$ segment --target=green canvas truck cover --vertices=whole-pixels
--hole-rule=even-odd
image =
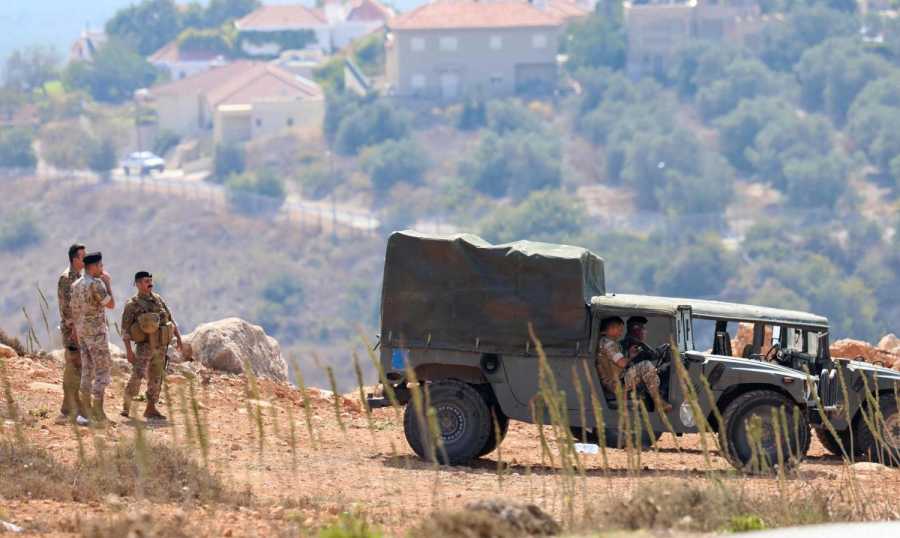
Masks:
[[[472,234],[428,235],[410,231],[394,232],[388,239],[382,292],[381,335],[383,344],[394,347],[427,347],[492,353],[521,352],[529,346],[528,323],[532,323],[540,340],[549,353],[574,353],[580,345],[583,349],[590,337],[590,304],[592,296],[603,295],[605,291],[603,259],[580,247],[525,241],[494,245]]]

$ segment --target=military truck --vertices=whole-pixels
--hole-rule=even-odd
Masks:
[[[407,441],[418,456],[458,465],[492,452],[503,440],[510,420],[549,423],[546,408],[534,403],[542,401],[538,342],[567,409],[566,419],[576,436],[612,446],[623,446],[623,432],[618,429],[623,412],[638,412],[643,404],[650,427],[641,433],[641,441],[648,445],[667,430],[679,436],[708,426],[725,441],[724,454],[735,467],[749,470],[759,461],[791,464],[803,458],[810,444],[810,421],[820,430],[829,417],[836,432],[854,432],[857,442],[872,454],[876,438],[853,416],[866,406],[865,383],[881,405],[884,425],[897,426],[897,407],[886,396],[897,387],[898,375],[857,363],[846,363],[847,380],[854,395],[842,402],[835,389],[835,365],[828,355],[828,319],[807,313],[709,301],[615,294],[606,291],[603,259],[580,247],[523,241],[495,246],[470,234],[439,236],[406,231],[393,233],[387,241],[381,305],[380,362],[383,378],[400,404],[406,405],[403,423]],[[604,389],[594,367],[601,320],[610,316],[647,318],[647,344],[653,347],[663,380],[663,395],[675,408],[668,414],[657,412],[650,398],[623,398]],[[416,388],[424,385],[441,439],[441,450],[431,450],[426,422],[412,403],[411,378]],[[757,329],[745,357],[731,357],[728,321],[752,323]],[[713,323],[711,351],[701,351],[695,343],[695,324]],[[600,418],[585,408],[586,394],[596,394],[601,404]],[[776,327],[769,343],[771,349],[762,355],[767,326]],[[370,397],[371,407],[390,405],[386,397]],[[796,337],[802,338],[801,346],[778,344]],[[850,420],[841,423],[840,415],[849,412]]]

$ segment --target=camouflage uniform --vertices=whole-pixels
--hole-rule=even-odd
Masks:
[[[621,383],[626,392],[630,392],[636,389],[639,383],[643,382],[652,395],[658,395],[660,382],[657,370],[650,362],[644,361],[630,364],[623,369],[615,363],[625,357],[618,342],[604,335],[599,339],[596,364],[602,383],[607,390],[614,391],[617,383]]]
[[[72,292],[72,284],[81,277],[80,272],[76,271],[70,266],[59,276],[57,292],[60,317],[60,330],[62,334],[63,345],[65,350],[65,363],[63,375],[63,400],[60,411],[62,415],[68,416],[78,408],[78,396],[81,373],[81,358],[75,328],[75,322],[71,308]]]
[[[104,308],[112,299],[103,281],[86,274],[73,284],[71,304],[81,351],[82,369],[80,386],[82,395],[92,394],[94,398],[102,400],[106,389],[110,382],[111,357],[109,352],[108,331]]]
[[[146,393],[148,403],[153,405],[157,403],[165,371],[165,349],[169,342],[160,342],[155,355],[149,337],[146,342],[135,343],[135,360],[131,376],[125,388],[125,407],[128,408],[131,401],[139,392],[142,380],[147,377],[147,389]],[[121,330],[124,335],[130,335],[131,326],[136,323],[139,316],[146,313],[156,313],[160,315],[160,325],[165,324],[173,321],[170,310],[162,298],[157,294],[151,292],[149,295],[134,295],[125,305],[122,317]]]

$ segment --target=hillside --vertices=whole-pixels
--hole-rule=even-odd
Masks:
[[[108,318],[111,324],[119,320],[124,299],[135,293],[130,281],[135,271],[146,268],[154,274],[158,292],[166,299],[185,334],[201,323],[235,315],[261,325],[283,345],[285,357],[301,364],[308,379],[325,387],[328,379],[313,358],[334,366],[341,382],[354,382],[349,354],[357,345],[359,328],[371,339],[377,318],[383,248],[381,239],[370,237],[345,237],[266,218],[246,218],[195,200],[183,200],[161,193],[144,193],[113,184],[38,181],[32,178],[0,179],[0,215],[26,215],[38,230],[39,242],[24,249],[0,250],[0,263],[9,268],[0,283],[0,326],[24,340],[29,327],[21,308],[27,309],[42,348],[58,348],[56,280],[67,264],[66,248],[76,240],[104,253],[104,265],[111,275],[119,306]],[[50,308],[48,316],[51,346],[42,317],[38,288],[46,295]]]
[[[378,526],[389,536],[464,536],[446,530],[455,526],[458,531],[472,523],[431,514],[458,510],[471,500],[498,498],[538,504],[571,531],[586,537],[616,529],[646,529],[669,536],[693,536],[698,532],[831,521],[897,518],[895,500],[900,493],[900,474],[895,470],[846,467],[814,441],[808,462],[783,478],[739,476],[713,449],[708,462],[698,436],[684,436],[677,444],[666,434],[657,450],[644,451],[636,467],[624,451],[609,450],[606,468],[600,455],[582,455],[584,469],[571,476],[559,470],[553,433],[546,429],[551,458],[544,457],[535,427],[514,422],[501,449],[468,466],[438,469],[413,457],[404,439],[400,421],[391,409],[374,411],[370,422],[354,397],[334,397],[311,388],[305,397],[292,387],[261,380],[254,385],[241,378],[202,370],[195,390],[181,374],[168,377],[174,406],[164,398],[163,410],[172,418],[170,425],[147,427],[140,421],[120,422],[101,432],[52,424],[59,398],[60,365],[47,358],[19,358],[5,361],[8,388],[16,413],[6,398],[0,406],[4,420],[0,450],[10,450],[6,441],[16,439],[17,456],[0,458],[0,465],[15,464],[15,480],[0,482],[0,519],[24,527],[26,535],[69,536],[121,536],[140,528],[146,536],[312,536],[341,517]],[[43,450],[56,461],[52,475],[89,470],[96,453],[106,454],[103,465],[120,465],[115,482],[96,481],[90,473],[78,488],[56,484],[40,474]],[[135,465],[126,455],[135,439],[152,449],[145,460],[156,463],[133,493],[123,470]],[[116,373],[108,396],[109,408],[119,405],[125,376]],[[202,483],[204,444],[210,472],[219,482]],[[420,530],[443,520],[443,532]],[[175,472],[174,487],[164,483]],[[375,536],[358,533],[326,536]]]

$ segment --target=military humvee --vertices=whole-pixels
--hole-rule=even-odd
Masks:
[[[623,411],[637,412],[643,403],[650,427],[641,433],[641,441],[648,445],[667,430],[677,435],[696,432],[705,424],[726,440],[725,455],[734,466],[746,470],[759,461],[791,463],[803,458],[810,444],[810,421],[819,429],[829,417],[837,432],[854,432],[858,444],[874,447],[874,436],[853,417],[867,404],[861,385],[867,384],[882,405],[883,424],[900,429],[896,404],[888,400],[900,376],[858,363],[847,363],[844,374],[853,394],[845,402],[836,391],[835,363],[828,355],[826,318],[805,313],[718,302],[606,293],[603,260],[584,248],[524,241],[494,246],[473,235],[432,236],[408,231],[392,233],[387,243],[381,307],[380,361],[384,376],[400,404],[407,404],[403,428],[411,448],[422,458],[436,457],[442,463],[459,464],[492,452],[503,440],[510,420],[549,423],[546,408],[539,405],[542,387],[536,345],[539,341],[568,412],[567,421],[577,437],[621,447],[624,435],[618,428]],[[663,383],[663,395],[675,408],[663,417],[648,398],[627,399],[604,390],[594,368],[600,321],[607,316],[647,317],[647,343],[654,348]],[[434,410],[442,450],[430,451],[424,422],[411,403],[410,376],[427,387],[428,402]],[[732,357],[728,321],[755,323],[754,338],[744,357]],[[695,340],[696,324],[713,324],[711,351],[700,351]],[[594,393],[601,404],[601,418],[585,408],[585,395]],[[773,326],[771,350],[763,354],[767,326]],[[374,407],[389,405],[385,397],[371,397],[368,403]],[[840,421],[849,411],[850,421]]]

